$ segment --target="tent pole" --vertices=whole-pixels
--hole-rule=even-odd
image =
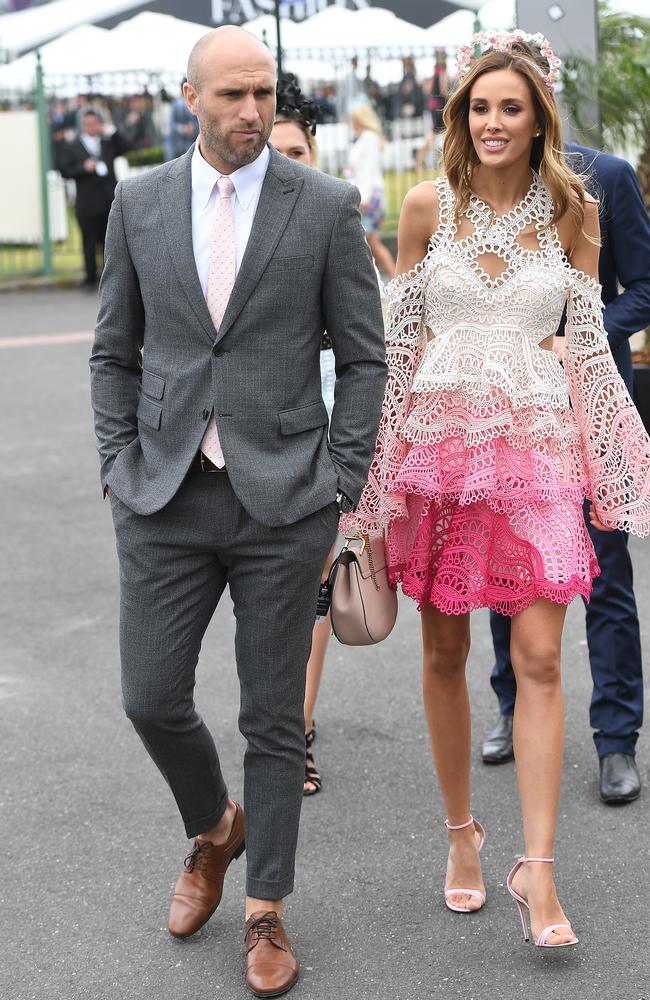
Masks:
[[[49,213],[48,173],[50,162],[50,140],[48,127],[41,55],[40,50],[37,51],[36,78],[36,106],[38,122],[40,153],[40,178],[42,225],[42,269],[44,274],[49,277],[53,272],[53,263]]]
[[[278,79],[282,76],[282,58],[281,35],[280,1],[281,0],[274,0],[274,10],[276,26],[276,33],[277,43],[276,58]]]

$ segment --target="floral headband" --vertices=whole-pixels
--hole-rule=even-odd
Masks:
[[[490,32],[480,32],[473,35],[467,44],[460,47],[457,54],[457,79],[461,79],[466,75],[475,59],[475,49],[482,49],[480,56],[490,51],[513,53],[534,67],[541,77],[548,90],[553,94],[560,75],[561,60],[555,54],[547,38],[540,33],[532,34],[517,29],[509,33]],[[516,46],[522,42],[538,50],[541,56],[545,58],[550,69],[547,74],[533,59],[527,58],[525,54],[516,51]]]

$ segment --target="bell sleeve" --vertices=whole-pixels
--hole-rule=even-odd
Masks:
[[[348,535],[358,532],[372,536],[381,535],[390,521],[407,516],[403,497],[390,494],[391,487],[410,447],[401,436],[400,431],[410,407],[412,384],[426,347],[427,340],[423,317],[424,307],[425,267],[422,261],[415,268],[396,277],[387,287],[386,358],[388,373],[374,455],[371,463],[367,482],[355,511],[341,518],[340,531]]]
[[[564,365],[572,407],[581,435],[591,497],[597,515],[604,525],[642,536],[650,534],[650,441],[638,412],[625,386],[612,357],[603,323],[599,283],[582,272],[572,271],[568,297]]]

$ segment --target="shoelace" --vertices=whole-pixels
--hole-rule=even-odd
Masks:
[[[261,940],[265,939],[269,941],[272,941],[278,926],[278,918],[276,912],[270,911],[257,918],[251,925],[248,932],[252,936],[251,945],[256,944]]]
[[[188,872],[192,872],[196,867],[201,873],[205,872],[208,862],[207,851],[212,846],[208,841],[202,842],[196,841],[193,849],[184,860],[184,866]]]

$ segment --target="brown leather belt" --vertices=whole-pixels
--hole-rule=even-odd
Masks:
[[[225,473],[226,471],[225,467],[218,467],[206,456],[199,450],[195,456],[190,467],[190,472],[215,473]]]

